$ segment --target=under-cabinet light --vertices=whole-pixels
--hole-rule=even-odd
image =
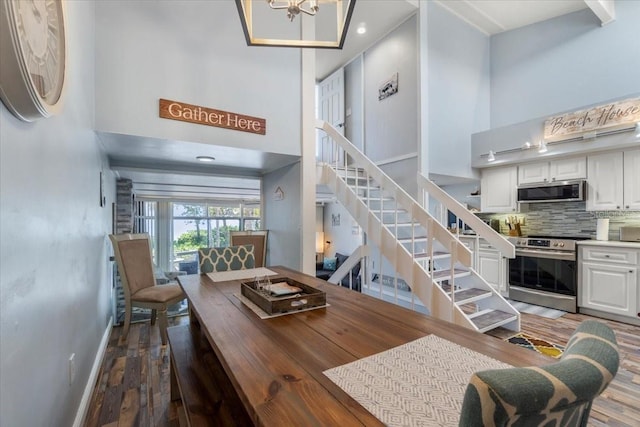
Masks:
[[[545,141],[544,140],[540,140],[539,145],[538,153],[544,153],[548,151],[548,149]]]

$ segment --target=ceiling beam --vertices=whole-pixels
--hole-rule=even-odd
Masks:
[[[601,25],[605,25],[615,20],[615,4],[614,0],[584,0],[587,5],[592,11],[601,21]]]

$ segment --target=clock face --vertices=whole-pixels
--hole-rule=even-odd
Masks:
[[[0,0],[1,19],[0,28],[1,46],[4,52],[14,52],[16,57],[2,58],[4,64],[0,64],[0,95],[6,106],[19,118],[28,121],[54,114],[59,109],[65,81],[66,43],[62,0]]]
[[[64,75],[64,57],[65,53],[64,44],[64,30],[62,16],[61,5],[60,1],[46,0],[13,0],[14,6],[14,11],[21,48],[30,79],[39,96],[49,105],[55,105],[61,94]]]

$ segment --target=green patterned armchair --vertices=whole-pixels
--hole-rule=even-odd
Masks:
[[[199,265],[200,273],[218,272],[232,270],[240,270],[254,268],[255,264],[254,245],[239,245],[237,246],[211,248],[201,248],[198,250],[199,260]]]
[[[609,384],[617,372],[619,365],[619,355],[616,339],[612,330],[604,323],[588,320],[580,324],[570,339],[559,362],[539,367],[514,368],[476,372],[471,378],[464,397],[459,426],[467,427],[484,426],[533,426],[560,427],[587,426],[592,402]]]

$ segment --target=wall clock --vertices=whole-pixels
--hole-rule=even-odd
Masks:
[[[65,81],[66,63],[66,34],[62,0],[0,0],[0,97],[8,109],[18,118],[25,121],[33,121],[40,118],[45,118],[57,113],[61,109]]]

